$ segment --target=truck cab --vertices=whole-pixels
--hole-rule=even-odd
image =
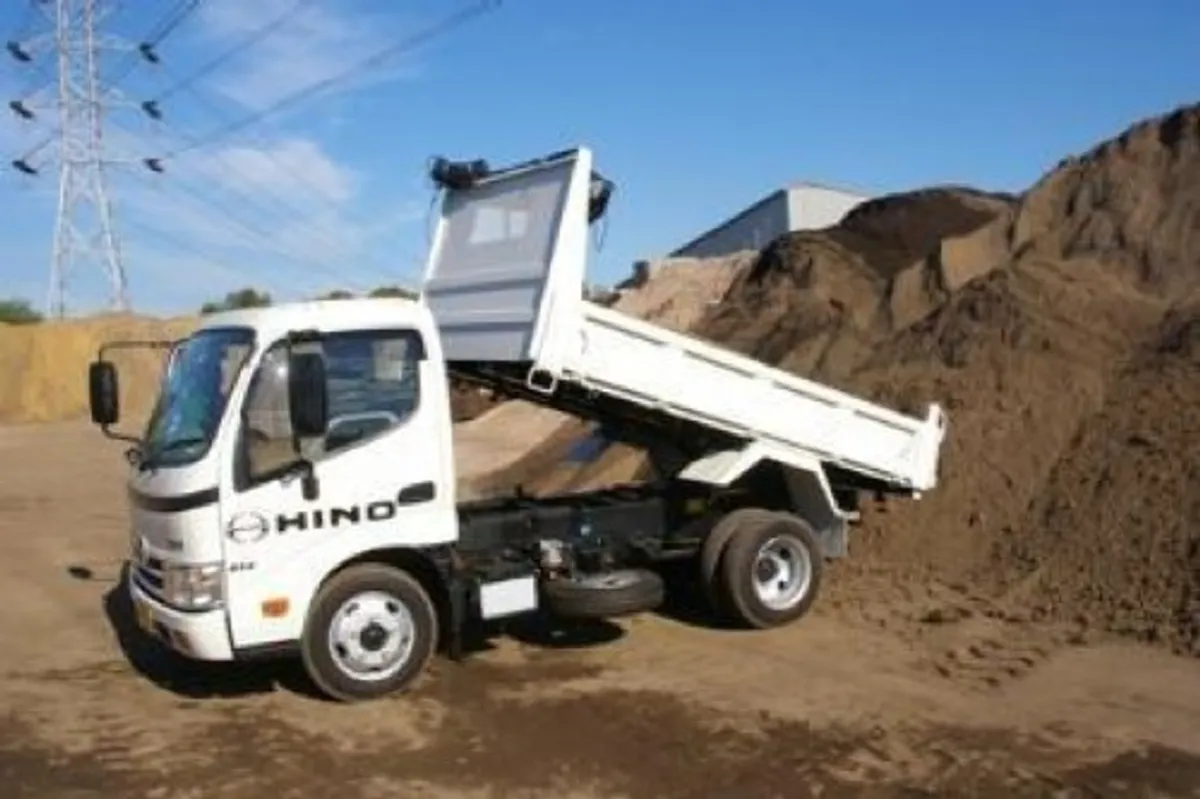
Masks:
[[[300,637],[308,597],[332,567],[383,545],[418,548],[449,544],[458,536],[448,384],[435,325],[427,308],[402,298],[308,303],[216,315],[174,348],[128,480],[133,534],[130,588],[144,625],[179,649],[200,658],[225,660]],[[297,438],[289,409],[289,366],[317,346],[296,331],[318,331],[325,381],[323,434]]]

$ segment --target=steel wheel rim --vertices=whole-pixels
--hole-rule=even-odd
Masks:
[[[402,600],[391,594],[379,591],[369,591],[354,595],[341,604],[333,615],[328,629],[327,644],[333,663],[346,676],[359,681],[380,681],[394,677],[409,661],[415,648],[416,626],[412,613]]]
[[[639,581],[640,577],[636,573],[629,571],[615,571],[613,572],[606,572],[578,575],[573,578],[573,582],[581,586],[589,588],[614,590],[628,587]]]
[[[759,548],[751,568],[753,588],[757,599],[766,607],[775,611],[790,610],[800,603],[808,593],[812,580],[813,569],[810,554],[805,546],[789,536],[777,536],[768,540]]]

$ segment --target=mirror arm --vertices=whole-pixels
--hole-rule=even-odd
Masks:
[[[319,482],[316,476],[314,465],[312,461],[307,459],[301,459],[301,489],[303,498],[307,501],[316,501],[319,497]]]
[[[315,501],[319,496],[319,482],[316,476],[314,463],[303,455],[300,438],[293,426],[291,433],[291,441],[294,454],[297,458],[296,469],[300,476],[302,496],[307,501]],[[317,340],[317,335],[315,331],[308,331],[298,332],[292,331],[285,340],[286,356],[289,363],[293,360],[293,344]]]
[[[110,425],[100,425],[101,433],[110,439],[129,443],[139,449],[143,443],[141,439],[137,437],[112,431]]]
[[[309,459],[299,455],[296,460],[284,473],[285,480],[294,476],[299,476],[303,498],[307,501],[314,501],[319,498],[319,481],[316,475],[314,463]]]

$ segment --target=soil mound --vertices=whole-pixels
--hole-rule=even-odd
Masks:
[[[1002,193],[988,193],[968,187],[955,186],[930,188],[872,199],[852,209],[840,224],[823,232],[831,239],[857,255],[872,269],[885,278],[890,278],[916,261],[935,251],[943,240],[967,234],[986,224],[1015,205],[1018,198]]]
[[[1027,600],[1039,614],[1064,618],[1169,645],[1179,651],[1200,655],[1200,301],[1169,313],[1156,336],[1115,378],[1102,408],[1081,427],[1022,526],[1022,534],[999,542],[995,559],[1014,573],[1014,592]]]
[[[922,501],[867,509],[855,547],[855,559],[937,578],[991,587],[1040,614],[1070,619],[1196,651],[1197,617],[1197,423],[1193,411],[1200,384],[1195,358],[1198,323],[1194,304],[1182,304],[1200,278],[1200,112],[1200,105],[1138,124],[1079,159],[1070,159],[1027,192],[1014,214],[1008,256],[956,288],[944,280],[927,296],[935,310],[885,337],[845,380],[857,390],[915,413],[929,400],[942,401],[952,412],[940,488]],[[1001,233],[983,228],[970,235],[993,238],[983,260],[996,260]]]
[[[804,231],[783,236],[767,247],[754,265],[731,288],[723,303],[698,326],[698,333],[731,348],[780,367],[835,383],[843,381],[883,338],[931,310],[955,283],[954,277],[943,275],[943,262],[949,260],[957,272],[970,271],[971,264],[982,263],[990,267],[1007,257],[1007,233],[1014,207],[1013,198],[956,187],[944,187],[882,197],[855,207],[839,225],[820,231]],[[986,227],[985,237],[971,236]]]
[[[1015,224],[1013,244],[1018,254],[1030,251],[1056,258],[1091,256],[1103,258],[1107,267],[1134,281],[1140,289],[1178,297],[1200,277],[1200,105],[1193,105],[1139,123],[1080,157],[1067,159],[1029,191]]]
[[[1078,158],[1067,159],[1018,198],[950,187],[893,196],[863,205],[833,229],[786,235],[765,249],[692,332],[752,356],[917,414],[935,400],[951,411],[940,487],[921,500],[867,506],[852,542],[852,562],[925,579],[968,584],[1027,605],[1036,614],[1072,619],[1195,651],[1200,609],[1198,565],[1200,406],[1200,320],[1193,296],[1200,281],[1200,108],[1199,104],[1141,122]],[[606,481],[613,471],[598,463],[554,485],[580,488]]]

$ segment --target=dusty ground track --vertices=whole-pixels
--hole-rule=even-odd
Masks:
[[[460,666],[440,660],[415,695],[359,706],[336,706],[312,697],[295,667],[196,667],[146,647],[130,631],[117,581],[127,537],[119,450],[85,424],[0,428],[0,453],[10,465],[0,486],[0,583],[6,593],[0,631],[4,723],[0,728],[0,781],[7,799],[98,796],[192,797],[331,796],[567,797],[848,796],[1200,796],[1200,663],[1161,651],[1028,622],[970,595],[963,586],[900,587],[885,573],[855,575],[853,594],[839,589],[839,571],[831,570],[826,600],[813,618],[790,629],[753,635],[711,628],[685,596],[667,613],[582,631],[513,630]],[[878,602],[862,587],[878,583]]]

